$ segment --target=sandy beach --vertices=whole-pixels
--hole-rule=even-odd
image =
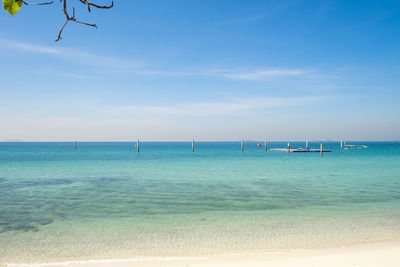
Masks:
[[[86,261],[74,261],[53,263],[44,263],[21,265],[6,265],[9,266],[49,266],[98,267],[128,267],[133,266],[146,267],[171,266],[184,267],[193,266],[197,267],[204,266],[209,266],[213,267],[220,266],[249,266],[253,267],[268,266],[284,267],[291,266],[302,266],[306,267],[315,266],[351,266],[374,267],[383,266],[388,267],[400,266],[400,242],[371,243],[355,245],[337,248],[312,249],[304,250],[293,250],[270,252],[265,252],[246,254],[236,254],[194,258],[172,258],[146,259],[114,259]]]

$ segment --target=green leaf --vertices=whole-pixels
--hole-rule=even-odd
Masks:
[[[22,5],[22,0],[3,0],[3,4],[5,11],[12,15],[14,15],[18,12]]]

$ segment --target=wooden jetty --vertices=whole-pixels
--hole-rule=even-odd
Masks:
[[[275,151],[290,152],[314,152],[321,153],[321,149],[312,149],[294,148],[273,148],[269,150],[271,151]],[[323,153],[327,152],[331,152],[331,150],[323,149],[322,150]]]

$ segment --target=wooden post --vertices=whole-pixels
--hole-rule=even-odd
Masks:
[[[242,138],[241,143],[241,150],[243,153],[244,149],[244,143]]]
[[[77,147],[77,143],[75,139],[74,144],[74,149],[78,148]]]
[[[138,138],[137,143],[137,152],[138,154],[140,150],[139,149],[140,142]]]
[[[192,139],[192,152],[194,152],[194,139]]]
[[[321,143],[320,148],[320,152],[322,156],[323,154],[323,144]]]
[[[267,151],[267,139],[265,139],[265,151]]]
[[[288,153],[290,153],[290,143],[288,141]]]

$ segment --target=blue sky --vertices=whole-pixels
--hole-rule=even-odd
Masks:
[[[1,125],[0,140],[17,139],[28,141],[56,141],[77,139],[87,141],[172,140],[237,140],[241,139],[308,140],[399,140],[400,134],[400,1],[258,1],[254,0],[130,1],[115,0],[115,8],[108,10],[94,10],[89,15],[84,7],[77,9],[77,17],[84,21],[97,23],[99,30],[71,23],[67,27],[60,42],[54,42],[64,21],[60,3],[56,1],[52,6],[24,6],[15,17],[0,11],[0,121]],[[68,0],[79,6],[78,1]],[[104,5],[108,1],[97,1]]]

